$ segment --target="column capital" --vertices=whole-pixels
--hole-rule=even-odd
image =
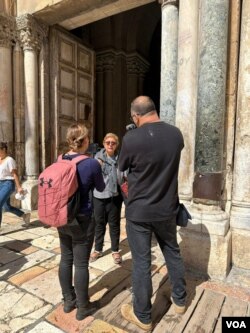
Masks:
[[[113,71],[114,68],[116,55],[114,51],[110,50],[107,51],[103,52],[102,52],[96,55],[96,71],[99,72],[109,71]]]
[[[8,47],[12,46],[15,38],[15,22],[14,18],[5,14],[0,14],[0,46],[7,47]]]
[[[144,75],[148,70],[149,68],[149,63],[137,53],[135,53],[126,56],[127,66],[128,74]]]
[[[179,0],[158,0],[159,2],[162,6],[163,7],[167,5],[173,5],[177,7],[179,4]]]
[[[43,39],[47,36],[48,32],[48,26],[34,18],[33,16],[29,14],[25,14],[16,18],[17,32],[17,37],[20,42],[20,43],[24,50],[40,50]]]

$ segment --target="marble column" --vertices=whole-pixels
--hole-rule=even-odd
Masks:
[[[39,75],[38,68],[38,55],[45,33],[43,29],[31,15],[25,15],[17,18],[17,26],[19,35],[19,39],[24,51],[24,84],[25,106],[25,171],[27,179],[36,179],[39,173],[39,139],[38,116],[38,79]]]
[[[13,52],[13,89],[14,111],[14,121],[15,143],[15,157],[17,162],[18,172],[20,176],[24,175],[24,169],[25,163],[24,156],[25,158],[24,149],[24,125],[25,121],[24,114],[24,95],[23,78],[24,80],[23,73],[23,53],[21,48],[18,42],[15,45]]]
[[[250,2],[246,0],[242,2],[242,15],[241,26],[240,49],[239,69],[238,94],[236,121],[235,157],[234,162],[233,187],[233,192],[231,218],[231,225],[233,232],[233,262],[236,266],[247,269],[250,269],[250,253],[249,249],[250,235],[250,136],[249,132],[250,124],[250,91],[249,87],[250,79]]]
[[[24,94],[25,102],[24,106],[25,112],[25,176],[27,180],[23,186],[27,189],[29,194],[22,203],[24,208],[35,209],[37,204],[37,178],[40,172],[39,167],[39,119],[38,115],[39,109],[39,91],[38,93],[39,83],[38,56],[44,37],[45,38],[47,31],[47,27],[28,14],[16,18],[16,22],[18,35],[18,39],[23,49],[24,55]]]
[[[198,85],[197,118],[195,160],[196,175],[194,183],[193,194],[196,202],[215,203],[221,201],[222,177],[222,167],[223,157],[225,104],[227,63],[227,46],[229,0],[205,0],[201,2],[200,23],[199,62]]]
[[[11,153],[13,153],[13,142],[14,138],[13,133],[13,112],[12,89],[12,43],[14,36],[14,19],[11,17],[1,13],[0,18],[0,71],[1,75],[0,86],[0,110],[1,114],[0,129],[0,141],[4,141],[8,143],[9,151]]]
[[[183,150],[182,150],[179,173],[179,195],[181,200],[189,202],[192,200],[192,191],[194,175],[195,136],[196,128],[197,91],[197,66],[198,44],[198,31],[199,9],[199,0],[181,0],[179,6],[179,20],[178,43],[178,66],[177,89],[176,112],[176,126],[179,127],[183,134],[184,138],[185,146]]]
[[[224,164],[223,168],[225,173],[225,178],[223,191],[222,196],[222,201],[226,212],[230,212],[232,204],[232,196],[234,160],[235,131],[236,123],[237,96],[238,80],[239,51],[240,35],[241,13],[241,0],[230,1],[231,5],[229,23],[229,39],[228,62],[227,87],[226,98],[226,102],[227,108],[225,118],[225,149]]]
[[[228,0],[202,0],[200,4],[199,47],[197,104],[196,123],[195,162],[195,169],[196,173],[193,188],[193,202],[190,208],[192,219],[189,224],[188,228],[180,230],[179,235],[182,239],[181,244],[182,253],[187,267],[193,269],[213,278],[224,279],[229,273],[231,257],[231,242],[232,236],[229,227],[229,215],[221,209],[222,172],[224,140],[224,120],[226,108],[226,89],[228,30],[228,24],[229,4]],[[184,113],[182,122],[184,126],[186,116]],[[188,130],[190,125],[190,119],[186,123]]]
[[[160,116],[162,120],[167,122],[171,124],[175,124],[176,95],[177,77],[177,66],[178,32],[178,0],[162,0],[162,29],[161,52],[161,77],[160,100]]]

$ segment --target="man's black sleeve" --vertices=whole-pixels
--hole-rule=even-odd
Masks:
[[[123,140],[119,156],[118,163],[118,168],[120,171],[124,171],[128,169],[129,167],[129,156],[124,139]]]

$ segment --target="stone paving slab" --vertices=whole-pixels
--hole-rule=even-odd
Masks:
[[[13,239],[24,241],[28,242],[29,241],[36,238],[40,238],[38,237],[40,236],[33,233],[28,231],[29,230],[23,230],[25,231],[20,231],[12,233],[9,233],[8,236],[9,237]]]
[[[16,286],[20,286],[24,283],[45,272],[46,270],[47,269],[37,266],[35,266],[20,273],[15,275],[8,279],[8,283],[9,282],[16,285]]]
[[[62,333],[62,330],[61,330],[50,324],[44,321],[42,322],[41,322],[36,326],[32,329],[28,331],[31,333]]]
[[[2,264],[6,264],[17,259],[19,258],[17,257],[21,257],[23,256],[19,253],[17,253],[8,249],[2,248],[0,248],[0,263]]]
[[[31,243],[33,246],[41,248],[45,250],[52,250],[57,248],[60,246],[59,242],[59,238],[54,236],[55,235],[48,234],[46,235],[44,235],[41,237],[34,239]]]
[[[53,256],[54,254],[47,251],[41,250],[40,250],[26,256],[24,256],[3,266],[4,267],[0,267],[0,276],[2,279],[6,279],[13,275],[25,270],[38,264]]]
[[[49,269],[53,269],[53,268],[58,266],[60,261],[60,255],[55,255],[54,257],[50,258],[47,260],[39,264],[39,266],[44,268],[48,270]]]
[[[0,282],[0,324],[5,326],[5,332],[17,332],[21,329],[34,323],[39,319],[43,317],[52,307],[44,302],[40,299],[33,295],[24,292],[24,291],[4,282]]]
[[[68,313],[64,313],[62,304],[61,304],[55,308],[46,318],[51,324],[56,326],[62,330],[62,331],[70,333],[77,333],[81,332],[94,320],[94,316],[89,316],[83,320],[81,321],[76,320],[75,315],[76,317],[76,310],[71,311],[73,312]]]
[[[52,235],[56,235],[54,236],[58,237],[58,233],[56,229],[54,228],[49,228],[41,226],[36,226],[32,224],[31,225],[28,229],[28,231],[37,235],[42,236],[51,234]]]
[[[47,302],[51,304],[56,305],[61,302],[62,297],[61,292],[61,290],[58,277],[58,267],[55,268],[47,271],[22,284],[22,289],[26,290],[28,292],[33,294]]]

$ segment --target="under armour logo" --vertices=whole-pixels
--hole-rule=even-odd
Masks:
[[[52,184],[51,184],[53,180],[51,178],[47,181],[44,180],[44,178],[40,178],[40,186],[43,186],[44,184],[48,184],[49,189],[51,186],[52,188]]]

